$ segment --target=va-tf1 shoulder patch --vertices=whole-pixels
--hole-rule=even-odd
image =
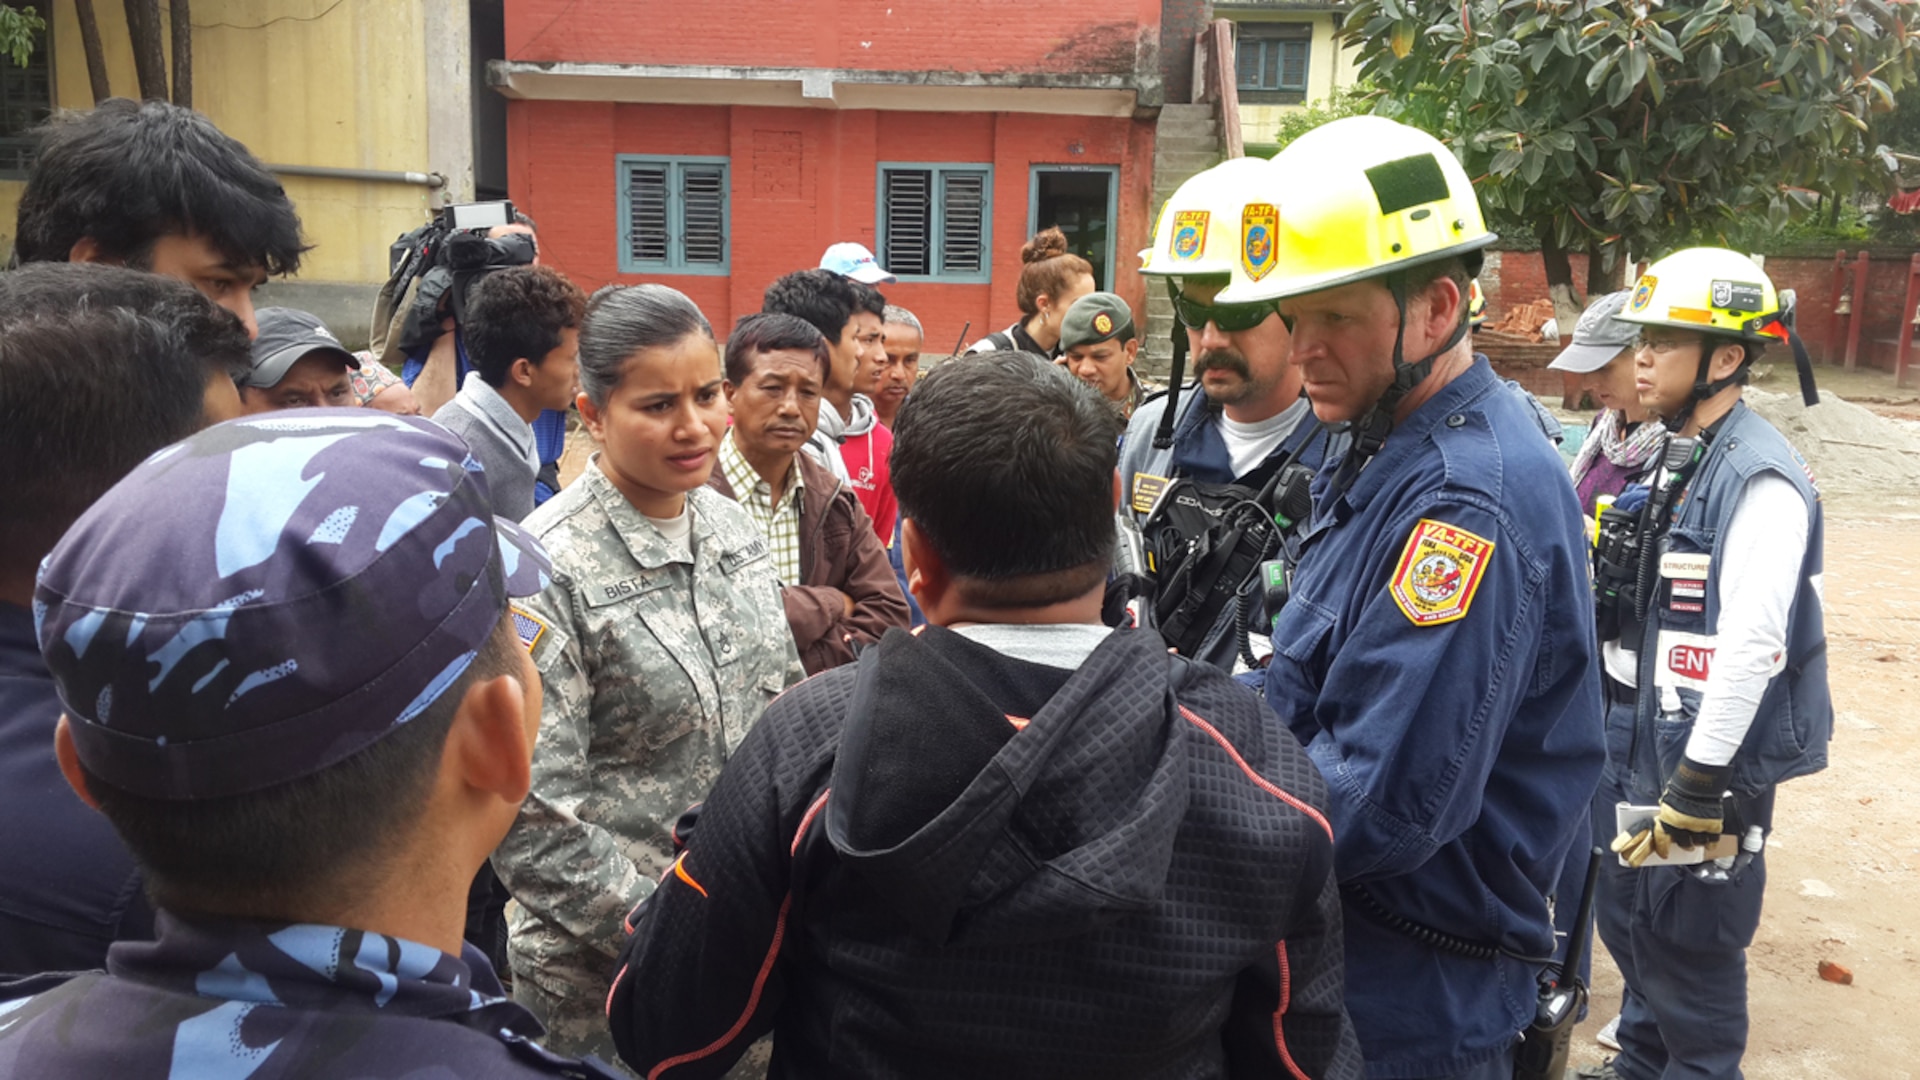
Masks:
[[[1394,600],[1410,621],[1418,626],[1438,625],[1464,618],[1490,563],[1495,543],[1475,534],[1432,519],[1418,521],[1409,538],[1389,587]]]
[[[510,605],[510,612],[513,625],[518,640],[530,653],[548,631],[548,626],[542,619],[518,605]]]

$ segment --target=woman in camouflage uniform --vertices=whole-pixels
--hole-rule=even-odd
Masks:
[[[802,676],[765,542],[740,507],[705,486],[727,421],[719,358],[711,328],[691,300],[669,287],[645,285],[601,291],[590,305],[580,333],[580,413],[600,448],[581,477],[522,523],[554,557],[553,584],[513,610],[545,683],[542,726],[533,763],[532,792],[493,862],[515,899],[509,951],[516,997],[544,1022],[555,1050],[617,1061],[602,1011],[624,935],[623,918],[673,865],[673,824],[683,811],[704,798],[726,760],[771,699]]]

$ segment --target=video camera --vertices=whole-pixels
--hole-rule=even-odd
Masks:
[[[514,204],[504,201],[452,205],[442,208],[433,221],[398,238],[390,248],[390,276],[381,296],[396,305],[411,289],[413,294],[393,344],[403,355],[428,347],[440,336],[442,319],[451,314],[457,325],[464,322],[469,291],[474,283],[491,272],[533,263],[538,251],[532,234],[518,232],[490,235],[492,229],[516,223]]]

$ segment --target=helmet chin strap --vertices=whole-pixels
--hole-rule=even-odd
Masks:
[[[1688,397],[1674,416],[1661,418],[1663,424],[1671,433],[1678,434],[1683,430],[1700,404],[1728,388],[1739,383],[1741,374],[1746,369],[1748,362],[1744,357],[1741,365],[1732,374],[1717,380],[1709,379],[1712,356],[1721,345],[1730,343],[1709,338],[1702,342],[1696,376]]]
[[[1353,441],[1333,480],[1328,497],[1333,500],[1349,488],[1365,464],[1380,450],[1393,428],[1393,414],[1411,391],[1427,378],[1436,360],[1454,349],[1471,329],[1465,320],[1458,324],[1442,346],[1419,361],[1409,363],[1404,360],[1404,340],[1407,300],[1404,278],[1397,274],[1387,283],[1395,301],[1398,319],[1392,357],[1394,379],[1372,406],[1349,426]]]

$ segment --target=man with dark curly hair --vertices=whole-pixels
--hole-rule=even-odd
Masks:
[[[471,291],[463,334],[471,367],[457,395],[435,413],[432,419],[463,438],[487,472],[496,514],[515,520],[523,518],[534,509],[534,484],[540,465],[532,422],[544,410],[566,410],[577,392],[578,329],[587,303],[583,291],[554,269],[535,265],[498,271],[480,280]]]

